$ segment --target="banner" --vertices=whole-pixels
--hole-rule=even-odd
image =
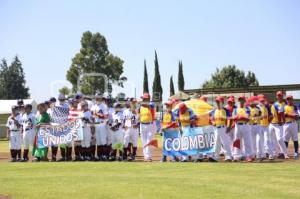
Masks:
[[[83,140],[83,125],[82,121],[79,119],[73,122],[68,122],[64,124],[58,125],[49,125],[43,126],[39,128],[37,134],[37,138],[38,148],[48,147],[53,146],[57,146],[63,144],[71,143],[73,141],[79,141]]]
[[[206,126],[204,127],[197,127],[193,128],[187,127],[183,128],[181,134],[180,131],[175,129],[169,129],[163,130],[163,155],[170,156],[192,156],[202,154],[207,154],[215,152],[215,137],[214,130],[213,126]]]

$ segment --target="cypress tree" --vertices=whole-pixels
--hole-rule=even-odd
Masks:
[[[173,80],[173,76],[171,76],[170,79],[170,96],[173,96],[175,93],[174,85]]]
[[[179,65],[178,76],[178,89],[179,91],[183,91],[184,90],[185,80],[184,82],[183,68],[182,61],[179,61]]]
[[[155,101],[162,101],[162,97],[163,91],[161,84],[161,79],[159,69],[159,65],[156,50],[155,53],[155,58],[154,62],[155,68],[154,75],[153,88],[152,86],[153,97]]]
[[[146,60],[144,60],[144,73],[143,88],[143,93],[149,93],[148,78],[148,76],[146,64]]]

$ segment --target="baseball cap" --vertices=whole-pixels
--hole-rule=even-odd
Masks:
[[[24,104],[24,103],[22,99],[18,99],[17,102],[17,104]]]
[[[75,95],[75,99],[78,99],[82,98],[82,94],[80,93],[78,93]]]
[[[245,96],[242,96],[238,97],[239,102],[241,100],[242,100],[246,101],[246,97]]]
[[[215,99],[216,102],[224,102],[224,98],[220,96],[217,96]]]
[[[66,99],[64,94],[60,93],[62,94],[59,94],[58,99],[59,100],[65,100]]]
[[[164,103],[166,106],[171,106],[173,104],[172,101],[168,101]]]
[[[276,94],[276,96],[283,96],[283,92],[281,91],[277,91]]]
[[[227,102],[231,102],[234,103],[235,102],[234,98],[230,97],[227,99]]]
[[[18,108],[18,106],[13,105],[11,108],[13,110],[19,109]]]
[[[290,99],[293,100],[293,96],[292,95],[288,95],[286,98],[286,99]]]
[[[205,96],[201,96],[199,99],[206,102],[207,101],[207,97]]]
[[[52,103],[56,102],[56,98],[55,97],[51,97],[49,100],[50,103]]]
[[[95,96],[95,98],[100,99],[98,98],[103,98],[103,95],[99,94],[101,93],[96,93]]]
[[[149,93],[144,93],[143,96],[140,97],[143,99],[150,99],[151,97]]]

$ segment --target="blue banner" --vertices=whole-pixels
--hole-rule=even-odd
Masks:
[[[170,156],[192,156],[202,154],[207,154],[215,152],[215,137],[214,128],[211,126],[206,126],[204,127],[193,127],[195,128],[187,127],[183,128],[181,132],[176,129],[169,129],[163,130],[163,155]]]
[[[70,143],[74,141],[79,141],[83,140],[83,125],[82,121],[79,119],[74,122],[68,122],[64,124],[58,125],[48,125],[40,127],[38,130],[37,138],[38,148],[48,147],[53,146],[57,146],[61,144],[65,144]]]

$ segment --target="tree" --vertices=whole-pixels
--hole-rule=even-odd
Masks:
[[[26,85],[25,74],[23,69],[22,64],[18,57],[19,56],[15,56],[11,64],[8,66],[6,61],[4,58],[2,61],[0,69],[0,83],[1,87],[0,91],[1,95],[0,97],[3,99],[26,99],[30,97],[29,93],[29,89]]]
[[[59,88],[59,93],[64,94],[66,96],[70,95],[71,91],[67,86],[62,87],[60,90]]]
[[[159,65],[156,51],[155,50],[155,55],[154,66],[155,64],[154,79],[152,88],[153,96],[154,100],[158,101],[162,101],[162,97],[163,91],[161,84],[161,79],[159,69]]]
[[[144,60],[144,73],[143,88],[143,93],[149,93],[148,78],[148,76],[146,64],[146,60]]]
[[[182,61],[179,61],[179,65],[178,76],[178,89],[179,91],[183,91],[184,89],[185,84],[183,72],[183,68]]]
[[[258,80],[253,72],[249,71],[247,75],[246,76],[244,71],[239,69],[234,65],[229,65],[224,67],[220,70],[221,69],[217,68],[215,73],[213,74],[212,75],[210,80],[204,82],[202,86],[204,88],[232,88],[241,87],[254,86],[258,86],[259,84]]]
[[[94,92],[99,92],[104,93],[105,91],[112,92],[112,84],[116,84],[122,87],[124,82],[128,79],[125,77],[120,77],[123,72],[123,61],[119,57],[115,56],[109,52],[106,40],[104,36],[97,32],[93,34],[89,31],[83,33],[81,40],[81,47],[80,52],[76,54],[72,60],[72,64],[67,72],[67,80],[72,84],[73,88],[72,87],[73,92],[81,91],[83,94],[87,94],[91,95],[96,93]],[[78,84],[78,79],[81,78],[80,84]],[[87,73],[90,76],[86,76]]]
[[[176,95],[175,94],[175,92],[173,80],[173,76],[171,76],[170,79],[170,96]]]

